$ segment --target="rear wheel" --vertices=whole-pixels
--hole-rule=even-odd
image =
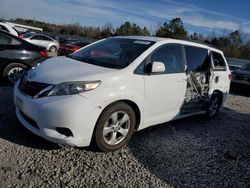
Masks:
[[[57,51],[57,50],[56,46],[51,46],[49,50],[51,53],[56,53]]]
[[[6,83],[12,85],[18,80],[27,68],[28,67],[23,64],[19,63],[12,63],[8,65],[7,65],[3,72],[3,76],[2,74],[3,79],[5,82]]]
[[[221,99],[219,95],[217,94],[219,93],[214,93],[211,98],[210,100],[210,104],[207,112],[207,116],[210,118],[212,118],[216,116],[221,106]]]
[[[124,146],[130,139],[133,134],[135,129],[136,119],[135,114],[133,110],[130,106],[125,103],[121,102],[119,102],[107,107],[101,115],[97,122],[94,135],[94,139],[95,143],[100,150],[106,152],[116,150]]]

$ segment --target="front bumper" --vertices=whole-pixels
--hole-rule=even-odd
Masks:
[[[14,101],[16,108],[16,115],[20,122],[29,130],[35,134],[44,138],[47,140],[58,143],[81,147],[89,145],[91,141],[94,128],[97,120],[102,110],[98,108],[98,105],[91,101],[80,95],[57,96],[53,97],[46,97],[35,99],[26,96],[19,91],[18,86],[19,82],[17,82],[14,88]],[[60,128],[68,128],[72,132],[73,136],[66,136],[60,133],[55,129],[59,127]],[[22,106],[18,105],[16,101],[17,98],[22,101]],[[32,125],[32,122],[35,122],[37,126]],[[28,122],[27,118],[33,120]]]

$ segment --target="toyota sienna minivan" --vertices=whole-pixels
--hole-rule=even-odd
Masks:
[[[135,131],[141,130],[150,126],[193,115],[205,114],[209,117],[214,117],[228,96],[231,75],[223,52],[207,45],[186,41],[163,38],[149,37],[129,36],[127,37],[113,37],[93,43],[67,56],[50,58],[37,65],[24,74],[15,85],[14,92],[14,99],[17,117],[24,126],[33,133],[53,142],[81,147],[94,144],[102,151],[112,151],[120,148],[128,142]]]

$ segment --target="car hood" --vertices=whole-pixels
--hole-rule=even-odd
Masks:
[[[116,69],[112,69],[99,66],[93,65],[65,57],[53,57],[55,58],[50,58],[46,60],[34,67],[29,70],[27,75],[27,79],[30,81],[35,82],[39,82],[51,84],[56,84],[69,81],[85,81],[85,79],[92,79],[93,77],[94,76],[98,74],[98,78],[95,79],[100,79],[101,75],[101,74],[105,74],[114,71],[116,71]]]

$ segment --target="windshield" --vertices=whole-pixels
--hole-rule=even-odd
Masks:
[[[141,54],[147,49],[155,43],[151,41],[149,41],[132,39],[110,38],[109,38],[78,51],[68,56],[71,58],[84,62],[96,65],[110,68],[121,69],[127,66],[132,62]]]
[[[240,68],[242,70],[246,71],[250,71],[250,63],[247,64]]]

